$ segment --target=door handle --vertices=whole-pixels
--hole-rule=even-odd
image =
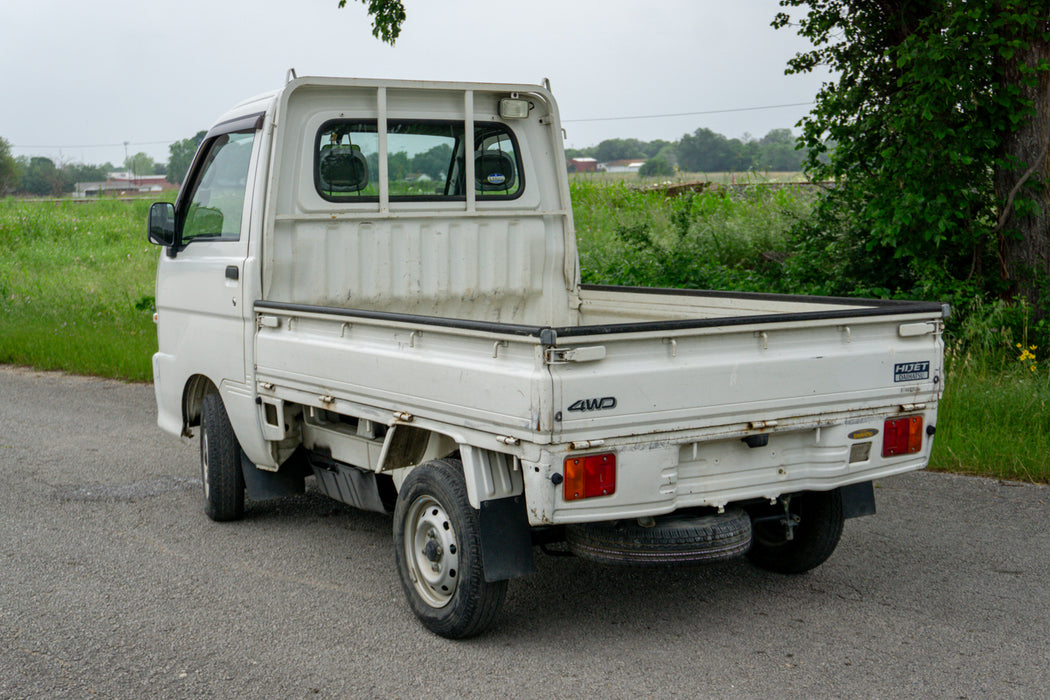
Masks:
[[[237,266],[230,265],[226,267],[225,271],[225,275],[226,279],[233,280],[239,280],[239,270]]]

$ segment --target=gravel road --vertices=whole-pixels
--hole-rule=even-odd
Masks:
[[[647,572],[605,568],[582,561],[537,555],[538,573],[512,582],[501,618],[490,634],[456,643],[429,634],[415,621],[403,599],[394,570],[389,517],[355,511],[315,494],[250,506],[244,522],[215,524],[203,515],[196,442],[182,443],[156,429],[152,387],[0,367],[0,639],[0,697],[410,697],[914,697],[963,698],[1046,697],[1050,678],[1050,488],[923,472],[887,480],[877,487],[878,516],[848,521],[840,548],[825,566],[798,578],[766,574],[740,560],[700,569]]]

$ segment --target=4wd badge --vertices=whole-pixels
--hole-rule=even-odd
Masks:
[[[586,399],[581,399],[574,402],[568,407],[568,411],[578,411],[582,412],[586,411],[605,410],[615,408],[617,404],[616,397],[602,397],[604,398]]]
[[[894,382],[901,382],[925,380],[929,378],[930,361],[894,364]]]

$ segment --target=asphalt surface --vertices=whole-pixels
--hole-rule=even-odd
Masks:
[[[804,576],[786,577],[760,572],[741,560],[699,569],[640,571],[605,568],[578,560],[537,554],[538,573],[512,582],[502,614],[494,630],[468,642],[449,642],[422,629],[406,606],[394,570],[389,517],[346,508],[315,493],[279,502],[251,505],[244,522],[215,524],[203,515],[196,442],[184,443],[156,429],[152,387],[0,367],[0,697],[584,697],[1047,697],[1050,676],[1050,488],[930,473],[901,476],[877,484],[878,516],[848,521],[840,548],[824,566]]]

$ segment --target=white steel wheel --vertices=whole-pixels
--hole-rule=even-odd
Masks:
[[[413,469],[400,488],[395,509],[393,528],[394,549],[399,578],[409,606],[424,626],[443,637],[455,639],[473,636],[485,631],[495,620],[506,593],[507,581],[486,582],[482,560],[479,514],[470,504],[467,496],[462,463],[455,458],[428,462]]]
[[[406,517],[406,530],[404,539],[405,557],[408,564],[408,572],[417,592],[431,607],[440,608],[448,604],[456,591],[459,562],[456,532],[450,519],[439,502],[431,496],[420,496],[412,504]]]

